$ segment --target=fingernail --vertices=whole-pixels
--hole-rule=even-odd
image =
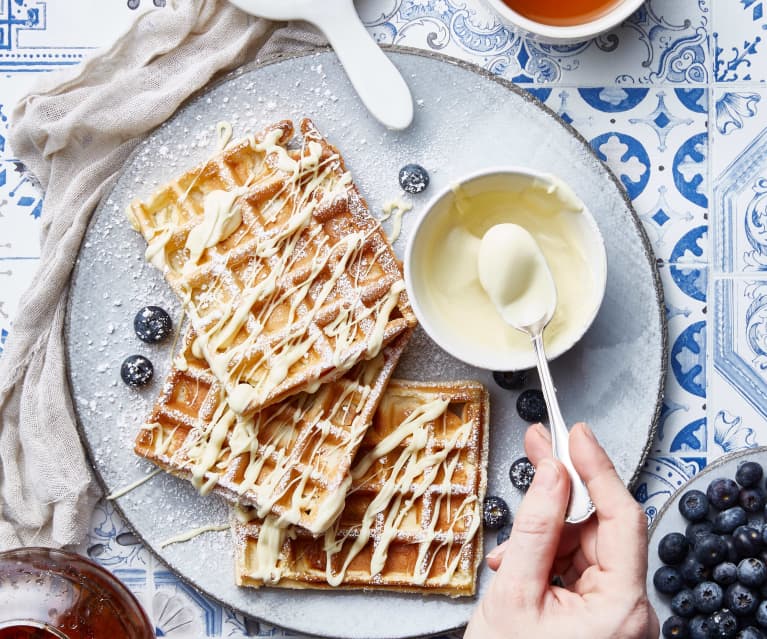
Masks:
[[[597,441],[595,436],[593,432],[586,423],[581,423],[581,427],[584,434],[590,439],[595,442]]]
[[[536,468],[534,479],[534,484],[544,489],[551,490],[555,488],[560,480],[560,470],[558,465],[551,459],[543,459]]]
[[[532,427],[541,436],[548,441],[552,441],[551,440],[550,434],[547,428],[540,423],[535,423]]]

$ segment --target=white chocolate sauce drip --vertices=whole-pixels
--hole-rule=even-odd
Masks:
[[[233,131],[231,123],[227,121],[221,121],[216,124],[216,130],[217,142],[216,146],[218,151],[225,149],[226,147],[232,139]]]
[[[116,500],[147,482],[155,476],[161,473],[163,469],[156,469],[145,476],[126,486],[110,493],[106,498],[107,501]]]
[[[182,543],[190,540],[202,534],[209,532],[218,532],[228,530],[231,528],[230,524],[212,524],[189,530],[167,539],[159,543],[159,547],[163,548],[169,545],[177,543]]]
[[[384,222],[392,218],[391,229],[387,235],[388,240],[393,243],[398,239],[401,232],[402,220],[403,215],[413,209],[413,205],[400,197],[398,197],[385,203],[382,208],[383,215],[378,221]]]

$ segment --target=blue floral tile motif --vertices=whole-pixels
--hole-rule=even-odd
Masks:
[[[145,569],[149,564],[149,551],[145,549],[141,543],[122,521],[111,502],[103,500],[98,503],[91,524],[91,529],[86,542],[86,554],[93,560],[104,566],[113,570],[117,568],[124,569],[138,567]]]
[[[153,574],[155,589],[152,601],[152,616],[155,623],[157,636],[182,637],[194,636],[217,637],[221,636],[223,621],[223,611],[221,606],[203,597],[196,589],[181,581],[172,573],[166,570],[156,570]]]
[[[708,207],[708,199],[706,191],[706,173],[705,169],[708,150],[708,133],[700,133],[690,138],[678,149],[673,162],[673,170],[674,182],[680,193],[692,203],[704,208]]]
[[[761,416],[767,417],[767,282],[760,280],[755,281],[722,279],[714,283],[714,366],[727,383],[745,399]]]
[[[648,525],[652,523],[662,506],[674,492],[675,492],[691,478],[706,466],[706,457],[663,457],[649,457],[646,461],[634,491],[635,498],[643,507],[648,519]]]
[[[715,243],[716,264],[722,272],[752,271],[767,271],[767,182],[764,176],[767,168],[767,131],[766,128],[738,155],[716,180],[714,189]]]
[[[9,334],[7,330],[3,328],[4,329],[0,329],[0,355],[2,355],[7,338]]]
[[[591,144],[598,156],[610,166],[623,184],[630,198],[634,199],[641,194],[647,185],[650,177],[650,160],[646,150],[640,141],[633,137],[623,133],[613,132],[603,134],[591,140]]]
[[[765,12],[767,6],[763,0],[718,0],[714,5],[714,22],[712,26],[714,79],[718,82],[753,81],[765,81],[767,69],[764,59],[764,39],[767,28],[767,16]]]
[[[706,321],[701,321],[691,325],[680,334],[674,343],[671,350],[671,365],[674,376],[681,387],[688,392],[699,397],[706,397]]]
[[[659,151],[665,151],[667,147],[666,142],[669,134],[676,126],[685,125],[689,126],[695,121],[691,118],[677,118],[667,108],[665,102],[665,92],[658,92],[657,97],[658,103],[654,111],[644,118],[633,118],[629,119],[629,123],[634,124],[640,123],[650,127],[656,133],[659,143],[657,147]],[[692,106],[697,109],[698,105],[696,101]]]
[[[726,411],[719,411],[716,416],[714,424],[714,442],[721,449],[722,453],[727,453],[757,447],[756,436],[755,430],[742,423],[742,418],[731,414]]]
[[[385,3],[369,3],[371,8],[360,6],[363,20],[380,42],[423,46],[424,40],[429,48],[479,64],[490,71],[522,84],[570,83],[587,85],[613,82],[623,85],[659,83],[704,83],[708,77],[708,47],[706,30],[708,23],[708,0],[677,0],[672,4],[659,0],[650,0],[620,27],[591,41],[569,45],[549,45],[538,42],[501,23],[498,17],[478,0],[390,0]],[[607,61],[613,77],[597,72],[606,68]]]
[[[751,92],[726,92],[715,102],[715,119],[716,127],[719,133],[726,135],[738,129],[742,129],[744,125],[744,121],[757,115],[757,106],[762,97],[757,93]]]
[[[649,89],[645,88],[626,88],[625,87],[607,87],[578,89],[578,93],[588,105],[597,110],[606,113],[615,113],[628,111],[634,108],[642,102],[649,93]]]

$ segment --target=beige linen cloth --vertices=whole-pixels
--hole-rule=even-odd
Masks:
[[[83,542],[98,494],[78,436],[68,384],[63,338],[63,328],[70,274],[91,214],[140,138],[173,114],[182,101],[220,72],[229,70],[256,58],[321,44],[321,38],[313,32],[293,25],[278,25],[246,15],[223,0],[179,0],[143,15],[111,48],[83,63],[67,76],[53,76],[17,106],[11,118],[10,144],[15,154],[38,179],[45,190],[39,270],[21,302],[6,349],[0,361],[0,550],[22,545],[64,546]]]

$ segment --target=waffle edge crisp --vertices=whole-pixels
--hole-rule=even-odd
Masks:
[[[148,242],[146,258],[164,272],[165,277],[183,303],[197,336],[196,348],[225,389],[231,406],[237,413],[247,414],[341,376],[362,360],[374,357],[383,347],[416,323],[405,293],[401,267],[379,224],[370,214],[337,149],[325,140],[309,119],[302,120],[300,146],[290,146],[295,133],[292,121],[281,121],[234,145],[158,190],[144,201],[134,201],[126,211],[133,226]]]
[[[431,383],[396,381],[390,382],[352,468],[353,483],[343,513],[325,535],[317,538],[296,527],[281,529],[274,518],[258,519],[252,512],[233,508],[231,520],[235,547],[236,578],[238,585],[309,589],[364,589],[449,595],[454,597],[475,595],[477,570],[482,558],[482,502],[485,496],[488,431],[488,393],[478,382]]]
[[[361,362],[338,379],[320,385],[315,393],[295,395],[249,416],[237,416],[228,406],[223,388],[206,363],[193,352],[194,333],[191,329],[183,339],[182,346],[149,418],[139,431],[134,444],[135,453],[169,472],[189,480],[202,492],[213,490],[229,501],[254,506],[263,517],[270,513],[285,523],[297,524],[316,534],[324,533],[341,511],[351,480],[349,469],[390,377],[412,331],[402,334],[373,359]]]

